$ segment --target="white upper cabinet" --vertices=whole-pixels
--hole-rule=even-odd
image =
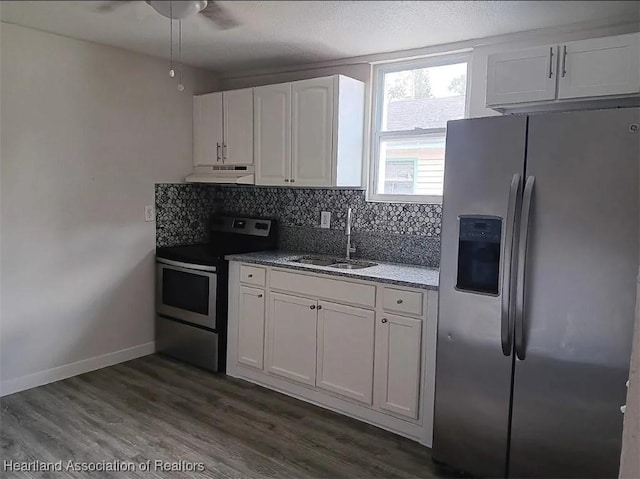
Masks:
[[[332,186],[332,154],[333,146],[332,141],[334,113],[333,109],[334,97],[333,93],[334,81],[333,77],[320,78],[295,82],[292,85],[292,167],[291,182],[298,186]]]
[[[362,187],[362,175],[364,132],[364,82],[340,75],[335,75],[290,83],[254,88],[255,115],[254,130],[257,185],[308,187]]]
[[[610,95],[634,94],[640,92],[640,33],[571,42],[561,45],[561,65],[558,86],[558,99],[566,99]]]
[[[281,186],[288,184],[291,175],[291,83],[285,83],[254,88],[254,153],[256,173],[256,185]]]
[[[253,164],[253,123],[254,119],[253,88],[246,89],[227,91],[223,92],[223,126],[224,138],[222,156],[222,160],[223,164]]]
[[[194,166],[213,166],[227,164],[253,164],[253,89],[244,89],[193,96]]]
[[[194,96],[193,120],[194,124],[194,175],[187,181],[208,181],[212,179],[194,178],[198,175],[229,170],[222,165],[245,165],[249,180],[253,184],[253,172],[249,165],[255,164],[255,184],[269,186],[318,187],[361,187],[363,174],[364,118],[365,94],[363,82],[340,75]]]
[[[210,94],[195,96],[193,98],[194,166],[203,166],[220,164],[221,160],[223,139],[223,96],[222,91]]]
[[[319,301],[318,306],[317,362],[317,373],[316,386],[359,401],[368,405],[372,405],[374,354],[374,345],[375,315],[373,311],[327,302]]]
[[[629,34],[570,42],[558,45],[550,45],[515,51],[496,53],[488,56],[487,75],[486,106],[499,110],[516,109],[522,111],[528,108],[540,109],[545,108],[565,109],[568,101],[592,102],[597,101],[608,100],[607,106],[629,105],[640,91],[640,33]]]
[[[557,52],[557,46],[544,46],[518,51],[492,54],[488,58],[486,105],[490,106],[548,100],[554,100],[556,92]]]

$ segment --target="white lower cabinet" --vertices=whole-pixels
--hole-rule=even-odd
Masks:
[[[320,301],[318,305],[317,358],[317,373],[316,386],[371,405],[372,401],[374,356],[374,343],[375,315],[373,311],[327,302]]]
[[[418,418],[419,390],[421,374],[421,354],[422,320],[389,314],[385,314],[376,324],[376,405],[382,409],[411,418]]]
[[[435,367],[435,350],[437,319],[437,293],[430,291],[312,273],[232,262],[229,271],[230,282],[227,375],[245,379],[404,435],[431,447]]]
[[[317,301],[295,296],[271,292],[269,300],[269,317],[267,322],[266,343],[267,350],[266,359],[266,368],[268,372],[310,385],[315,385],[316,361]]]
[[[240,296],[239,307],[238,330],[237,361],[242,364],[254,367],[259,369],[263,369],[264,335],[265,311],[265,303],[264,290],[243,286],[239,286]]]

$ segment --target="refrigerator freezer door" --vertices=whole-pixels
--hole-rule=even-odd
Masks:
[[[516,342],[522,341],[524,360],[516,360],[515,370],[509,477],[618,477],[623,417],[618,407],[625,402],[625,382],[628,376],[634,315],[638,253],[638,190],[640,143],[638,108],[544,115],[530,117],[526,175],[535,177],[532,199],[524,284],[518,285],[525,294],[521,329],[516,327]]]
[[[523,116],[498,117],[448,122],[447,128],[439,300],[439,316],[436,373],[436,391],[433,457],[458,469],[480,476],[501,477],[506,471],[509,413],[513,355],[504,356],[501,344],[501,294],[505,294],[501,286],[498,295],[456,290],[459,249],[459,216],[469,215],[488,218],[501,217],[502,231],[500,269],[505,267],[505,241],[509,198],[516,202],[518,195],[510,195],[514,175],[523,175],[527,119]]]

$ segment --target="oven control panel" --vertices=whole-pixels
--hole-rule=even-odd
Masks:
[[[218,216],[211,219],[211,230],[214,232],[224,232],[249,235],[254,236],[269,236],[271,230],[273,226],[273,220],[265,219],[226,217]]]

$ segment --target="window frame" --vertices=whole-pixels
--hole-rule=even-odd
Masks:
[[[384,106],[384,74],[409,70],[442,66],[467,62],[467,79],[465,87],[465,99],[464,118],[469,118],[469,96],[471,80],[471,51],[463,53],[446,54],[418,59],[394,61],[386,63],[374,64],[372,72],[372,94],[371,137],[368,180],[367,185],[367,201],[374,202],[442,204],[442,195],[404,195],[377,193],[381,141],[385,139],[412,139],[444,134],[446,139],[446,128],[441,128],[389,131],[381,132],[382,118]]]

